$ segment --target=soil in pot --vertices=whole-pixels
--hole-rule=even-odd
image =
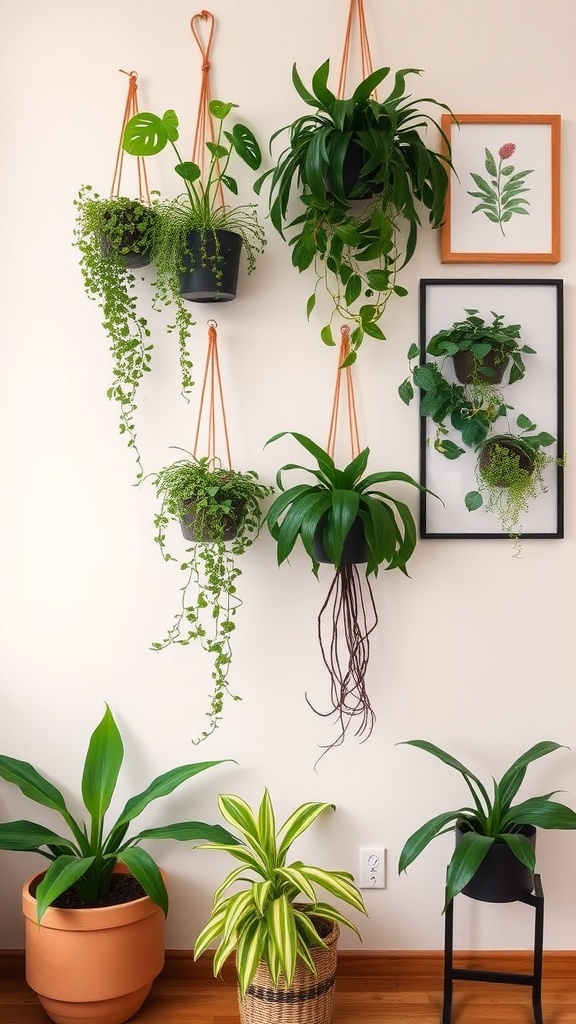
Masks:
[[[485,902],[502,903],[513,902],[531,894],[534,886],[534,875],[512,852],[504,840],[495,840],[486,857],[471,880],[462,891],[468,897]],[[534,848],[537,836],[535,826],[524,826],[518,831],[528,838]],[[456,829],[456,844],[465,832],[459,823]]]
[[[368,561],[368,549],[366,543],[363,522],[359,517],[354,522],[344,542],[341,564],[360,564]],[[326,521],[324,517],[319,524],[314,535],[313,546],[314,555],[318,562],[325,563],[332,563],[332,559],[328,556],[324,547],[323,536]]]
[[[509,362],[508,358],[502,359],[496,349],[491,349],[486,356],[478,361],[470,350],[454,353],[453,360],[455,373],[459,383],[468,384],[477,381],[500,385],[502,381]],[[489,372],[481,372],[485,369]]]
[[[187,248],[183,255],[183,264],[184,270],[180,275],[180,291],[183,298],[195,302],[224,302],[233,300],[236,296],[242,240],[241,236],[234,232],[220,230],[206,232],[192,231],[188,233],[186,243]]]
[[[535,465],[535,453],[517,442],[514,438],[496,436],[485,442],[481,450],[478,461],[478,466],[481,478],[490,486],[505,487],[510,486],[511,480],[516,478],[516,470],[520,469],[530,475],[533,473]],[[505,461],[498,459],[498,470],[495,471],[493,460],[498,448],[509,454]],[[510,474],[506,470],[506,462],[510,462]]]

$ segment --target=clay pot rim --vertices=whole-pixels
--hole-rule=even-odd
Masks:
[[[123,923],[139,920],[157,913],[163,914],[162,910],[149,896],[145,895],[129,902],[106,907],[64,908],[48,907],[43,916],[39,926],[61,930],[93,931],[113,927],[121,917]],[[26,880],[22,887],[22,910],[25,917],[37,925],[37,901],[29,889],[34,883],[38,884],[47,871],[42,870]],[[116,865],[114,869],[115,873],[130,873],[123,865]],[[163,877],[166,882],[165,872],[160,868]]]

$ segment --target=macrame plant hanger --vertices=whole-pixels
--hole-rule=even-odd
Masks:
[[[356,722],[355,735],[367,740],[372,730],[375,717],[365,685],[365,679],[370,653],[370,635],[376,627],[378,618],[369,578],[359,571],[356,563],[343,561],[336,571],[325,601],[318,615],[318,638],[323,660],[331,679],[330,710],[321,712],[306,698],[313,710],[323,717],[336,717],[340,730],[337,740],[325,747],[324,753],[343,742],[352,720]],[[344,365],[350,350],[350,327],[342,326],[327,446],[327,453],[334,458],[342,393],[342,380],[345,382],[344,396],[348,414],[348,429],[352,459],[360,455],[359,429],[352,367]]]
[[[207,437],[206,448],[207,456],[212,468],[218,463],[217,448],[217,418],[219,409],[228,469],[232,469],[228,429],[221,378],[217,339],[217,323],[213,320],[208,320],[208,341],[207,354],[194,442],[193,455],[198,458],[201,428],[205,420]]]
[[[362,78],[364,79],[373,72],[373,66],[364,10],[363,0],[350,0],[343,52],[342,56],[338,89],[338,98],[343,99],[345,93],[352,37],[354,14],[357,14]]]
[[[127,75],[129,79],[127,94],[123,116],[118,147],[110,194],[111,199],[120,196],[124,156],[122,142],[126,125],[131,117],[139,113],[138,102],[138,95],[137,72],[133,71],[127,72],[120,69],[120,73]],[[135,156],[137,173],[138,197],[142,203],[150,205],[150,195],[144,156]]]
[[[197,116],[191,160],[198,165],[203,173],[204,169],[207,142],[215,143],[215,137],[214,122],[209,107],[211,98],[210,79],[210,56],[215,30],[215,19],[211,12],[203,10],[192,16],[190,23],[191,31],[200,51],[202,59],[201,70],[202,74]],[[217,188],[218,204],[223,207],[225,203],[222,186],[219,181]],[[202,39],[199,22],[207,23],[208,31],[206,43]]]

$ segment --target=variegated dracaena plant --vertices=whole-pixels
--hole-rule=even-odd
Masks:
[[[214,959],[214,976],[218,974],[227,958],[235,951],[240,992],[244,996],[262,959],[266,964],[275,987],[284,976],[287,985],[291,986],[298,960],[304,961],[312,973],[316,972],[310,949],[327,946],[314,927],[314,919],[319,917],[348,926],[358,934],[357,928],[332,905],[318,900],[316,886],[362,913],[366,913],[363,900],[350,873],[305,865],[300,861],[286,862],[292,844],[325,811],[336,808],[330,803],[305,802],[292,813],[277,831],[270,794],[266,789],[257,814],[237,795],[220,795],[219,806],[223,817],[241,833],[242,843],[238,845],[214,842],[204,844],[201,848],[226,851],[241,863],[230,872],[215,892],[212,913],[196,942],[194,953],[195,960],[215,941],[219,940]],[[244,884],[240,891],[228,892],[239,880]]]

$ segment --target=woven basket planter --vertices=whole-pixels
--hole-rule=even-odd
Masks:
[[[273,988],[267,966],[261,961],[255,976],[244,997],[239,996],[240,1024],[331,1024],[334,988],[336,975],[337,945],[339,926],[332,921],[332,931],[323,939],[327,943],[328,949],[315,948],[310,951],[316,967],[316,975],[312,974],[302,962],[298,961],[292,985],[288,988],[282,980],[277,988]]]

